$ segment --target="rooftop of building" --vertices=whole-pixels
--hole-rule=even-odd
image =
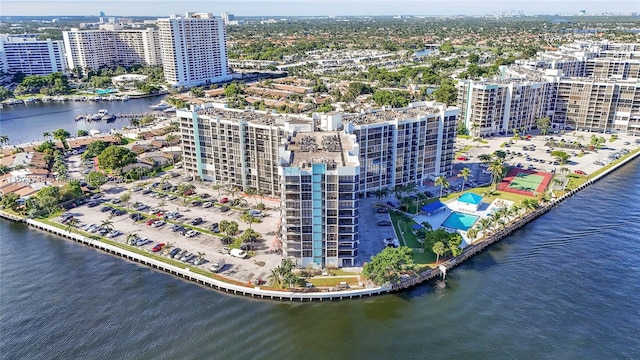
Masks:
[[[431,102],[433,103],[426,103],[423,105],[415,105],[404,108],[372,110],[373,111],[354,114],[343,114],[342,118],[343,123],[352,122],[356,125],[359,125],[375,123],[380,123],[398,120],[407,120],[423,118],[429,115],[439,115],[445,105]],[[445,109],[449,110],[454,109],[454,107],[448,107]]]
[[[353,151],[353,145],[348,136],[341,132],[301,132],[295,134],[290,140],[287,146],[287,150],[291,152],[290,165],[302,168],[308,167],[314,163],[326,163],[328,169],[335,169],[336,166],[344,166],[355,165],[348,163],[349,155],[349,151]]]
[[[212,116],[225,120],[236,121],[245,121],[261,125],[273,126],[280,125],[285,122],[288,122],[294,124],[302,124],[309,123],[313,120],[304,117],[269,113],[261,111],[212,108],[207,108],[196,111],[199,115]]]

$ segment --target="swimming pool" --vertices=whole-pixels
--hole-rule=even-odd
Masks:
[[[478,220],[479,216],[461,213],[459,212],[452,212],[448,218],[443,222],[442,226],[444,227],[466,231],[473,226],[476,221]]]

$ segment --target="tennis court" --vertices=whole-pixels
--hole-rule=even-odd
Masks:
[[[508,173],[501,181],[498,185],[498,190],[528,196],[534,196],[535,193],[543,193],[552,179],[553,174],[546,172],[539,172],[517,168],[512,168]]]

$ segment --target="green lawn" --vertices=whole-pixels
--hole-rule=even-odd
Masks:
[[[352,276],[347,277],[329,277],[311,278],[307,278],[305,281],[312,284],[316,287],[327,287],[339,285],[341,282],[345,282],[350,285],[358,285],[359,281],[358,277]]]
[[[489,194],[490,188],[490,185],[468,189],[463,192],[470,192],[478,194],[483,196],[483,202],[490,203],[499,198],[511,201],[518,205],[522,200],[527,199],[532,199],[532,197],[506,192],[496,190]],[[442,198],[441,201],[444,202],[458,198],[463,193],[459,192],[456,192]]]
[[[392,211],[390,215],[396,234],[402,245],[405,245],[411,248],[422,248],[423,246],[416,238],[416,236],[411,232],[412,228],[416,223],[412,220],[406,221],[408,222],[403,221],[403,217],[400,213]],[[423,265],[434,263],[436,259],[436,255],[428,249],[423,253],[413,252],[413,259],[416,264]],[[400,229],[404,230],[404,236],[400,236]],[[406,244],[402,242],[403,237]]]

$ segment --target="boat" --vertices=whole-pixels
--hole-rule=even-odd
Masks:
[[[171,107],[173,105],[171,105],[163,100],[159,103],[148,107],[152,110],[163,110]]]
[[[98,115],[103,116],[108,115],[108,110],[104,109],[100,109],[98,112]]]
[[[81,115],[77,115],[74,119],[76,121],[81,121],[86,120],[86,115],[85,115],[79,114]]]
[[[170,107],[163,110],[161,110],[165,113],[169,113],[176,112],[176,107],[174,106],[172,106]]]
[[[113,122],[117,119],[116,115],[110,114],[105,114],[107,115],[103,115],[101,119],[104,120],[108,122]]]
[[[124,95],[121,99],[123,101],[127,101],[131,98],[127,95]]]

